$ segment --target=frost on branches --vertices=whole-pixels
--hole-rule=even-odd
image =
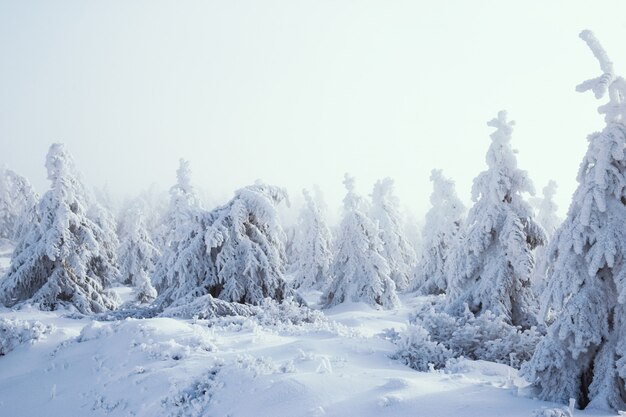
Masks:
[[[277,216],[276,205],[287,198],[285,191],[279,188],[262,184],[256,184],[236,191],[234,198],[229,203],[210,212],[200,212],[194,225],[180,242],[166,274],[167,285],[164,293],[159,295],[157,303],[162,307],[182,305],[202,296],[209,295],[224,301],[259,305],[267,297],[281,302],[286,297],[292,295],[284,280],[285,253],[283,242],[284,235]]]
[[[376,182],[372,194],[372,199],[371,216],[378,224],[383,245],[383,255],[387,261],[391,271],[390,276],[396,285],[397,290],[406,290],[409,284],[409,279],[412,269],[415,265],[416,261],[416,255],[414,249],[409,242],[404,233],[402,218],[399,208],[399,203],[397,198],[393,193],[394,182],[390,177]]]
[[[612,63],[592,33],[584,30],[580,36],[588,45],[600,63],[603,74],[578,86],[580,92],[592,90],[599,99],[608,92],[609,102],[598,109],[605,116],[606,126],[601,132],[590,135],[588,149],[580,168],[577,179],[579,183],[565,220],[557,231],[549,247],[551,261],[543,305],[548,307],[543,313],[552,312],[553,322],[548,329],[548,334],[538,347],[531,361],[524,371],[527,378],[538,386],[541,399],[566,403],[569,398],[574,398],[578,407],[588,406],[626,410],[626,308],[626,192],[624,188],[626,184],[626,81],[614,75]]]
[[[155,243],[160,249],[163,255],[156,267],[151,280],[159,294],[165,292],[171,281],[168,281],[168,275],[174,266],[175,259],[179,257],[181,240],[185,239],[191,229],[198,227],[197,223],[200,211],[199,201],[191,182],[191,172],[188,161],[180,159],[177,171],[177,182],[170,190],[170,201],[169,206],[155,239]]]
[[[120,235],[122,241],[119,247],[119,253],[118,258],[120,274],[120,282],[124,284],[133,284],[135,295],[135,299],[141,303],[148,303],[154,300],[157,294],[149,278],[161,254],[154,244],[149,235],[146,229],[145,223],[139,206],[136,205],[126,210],[121,222]]]
[[[348,301],[356,302],[362,301],[371,305],[390,309],[396,307],[399,303],[395,288],[395,284],[390,276],[390,268],[384,257],[384,249],[377,225],[363,211],[361,198],[355,193],[354,178],[346,174],[344,181],[347,191],[344,201],[344,212],[336,244],[336,252],[332,267],[333,281],[324,293],[322,302],[327,308]]]
[[[465,302],[474,314],[481,314],[489,310],[497,316],[502,316],[510,325],[527,327],[536,323],[537,306],[531,290],[531,275],[534,265],[533,249],[546,241],[544,230],[532,219],[532,209],[522,196],[523,192],[534,193],[533,186],[526,172],[518,168],[515,153],[510,143],[514,123],[506,121],[506,112],[502,111],[488,125],[497,128],[491,135],[492,142],[486,157],[488,169],[480,174],[474,181],[472,192],[475,203],[468,215],[466,229],[454,249],[454,258],[448,264],[448,309],[452,314],[463,312]]]
[[[447,289],[446,266],[449,251],[457,238],[462,221],[462,217],[466,208],[457,196],[453,181],[444,177],[441,170],[432,170],[430,179],[433,183],[433,191],[430,197],[432,207],[426,215],[426,221],[422,233],[424,251],[414,272],[410,290],[418,290],[423,295],[444,293]]]
[[[8,273],[0,283],[0,300],[7,306],[12,306],[22,301],[29,300],[38,304],[41,309],[51,310],[64,306],[72,306],[82,313],[99,313],[116,307],[118,302],[116,296],[105,289],[118,272],[107,251],[106,235],[98,225],[87,216],[88,198],[85,190],[74,168],[72,159],[62,144],[52,144],[47,156],[46,166],[51,186],[36,207],[35,220],[28,225],[16,247]]]
[[[321,209],[307,190],[303,190],[305,205],[301,210],[297,225],[294,246],[295,257],[294,270],[294,279],[291,285],[295,288],[323,290],[327,285],[330,278],[330,267],[332,259],[332,236]]]
[[[0,239],[7,239],[13,241],[18,240],[25,224],[31,221],[34,214],[34,208],[38,198],[27,179],[9,169],[2,168],[0,171]]]

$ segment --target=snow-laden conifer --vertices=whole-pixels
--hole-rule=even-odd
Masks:
[[[398,198],[394,195],[394,182],[390,177],[376,182],[373,189],[372,196],[372,204],[370,212],[372,219],[378,223],[380,234],[383,244],[383,255],[387,261],[390,269],[390,276],[396,285],[396,289],[400,291],[406,290],[409,284],[410,276],[416,262],[416,256],[415,251],[404,234],[402,217],[400,213]]]
[[[164,292],[169,284],[168,274],[180,252],[180,241],[188,236],[190,230],[199,227],[197,223],[200,211],[199,201],[194,188],[191,183],[191,172],[188,160],[180,159],[177,171],[177,183],[169,189],[170,199],[169,206],[158,232],[155,242],[161,251],[162,256],[153,273],[152,282],[159,293]]]
[[[549,240],[553,236],[561,221],[557,213],[558,207],[554,200],[554,196],[556,195],[557,185],[556,181],[550,180],[546,186],[542,190],[543,197],[539,201],[537,209],[537,220],[544,229]]]
[[[543,189],[543,197],[537,200],[537,220],[545,230],[548,242],[550,241],[561,221],[557,214],[558,207],[553,199],[556,192],[557,186],[556,182],[551,180]],[[535,252],[536,264],[533,274],[533,284],[535,287],[535,291],[538,295],[543,292],[548,267],[550,263],[548,247],[545,245],[537,247]]]
[[[284,235],[276,210],[276,205],[287,198],[286,191],[277,187],[258,183],[238,190],[230,202],[210,212],[199,211],[193,225],[182,239],[166,273],[167,284],[164,293],[159,295],[157,302],[163,307],[180,305],[207,294],[225,301],[259,305],[266,297],[279,301],[292,294],[284,279],[285,258]]]
[[[383,255],[384,250],[378,227],[367,215],[361,197],[356,194],[354,178],[346,174],[344,181],[347,193],[344,199],[344,212],[335,246],[336,251],[332,267],[333,280],[323,296],[323,303],[327,308],[348,301],[356,302],[362,301],[371,305],[390,309],[396,307],[399,303],[395,288],[395,284],[390,276],[390,268]]]
[[[330,267],[332,260],[332,236],[321,209],[307,190],[303,190],[305,204],[302,209],[295,229],[296,233],[294,246],[295,260],[293,265],[294,279],[292,284],[295,288],[324,290],[330,279]]]
[[[24,223],[31,222],[34,212],[34,208],[38,198],[31,186],[28,180],[10,169],[2,168],[0,171],[0,239],[7,239],[13,241],[18,239]]]
[[[423,251],[417,266],[414,271],[410,290],[418,289],[423,295],[434,294],[440,294],[446,291],[447,287],[446,269],[445,265],[448,257],[448,253],[457,238],[465,210],[465,207],[456,194],[454,182],[443,175],[441,170],[432,170],[430,179],[433,183],[433,191],[430,197],[431,209],[427,212],[425,224],[422,231]]]
[[[474,181],[472,192],[474,205],[469,212],[464,232],[455,245],[453,257],[448,264],[448,303],[450,313],[463,312],[465,302],[475,315],[489,310],[514,325],[529,326],[536,322],[537,305],[531,290],[531,275],[534,265],[533,249],[545,242],[545,233],[533,218],[532,209],[522,196],[523,192],[534,193],[533,186],[526,172],[518,168],[515,154],[510,142],[514,123],[506,121],[506,112],[502,111],[488,124],[497,130],[491,134],[491,142],[486,159],[488,169],[480,174]]]
[[[118,252],[118,258],[120,274],[120,282],[134,286],[135,299],[142,303],[147,303],[153,301],[156,297],[157,293],[150,281],[150,276],[159,257],[160,253],[152,241],[146,229],[145,224],[141,210],[139,206],[135,205],[124,211],[120,227],[120,234],[121,242]]]
[[[549,247],[550,264],[543,305],[548,307],[554,320],[548,329],[548,336],[540,343],[524,374],[539,387],[539,396],[543,399],[566,403],[569,398],[575,398],[578,407],[593,406],[604,408],[626,409],[626,200],[626,80],[615,75],[612,64],[602,47],[590,31],[583,31],[580,35],[598,59],[603,75],[578,85],[577,90],[581,92],[592,90],[598,99],[608,93],[609,102],[598,109],[605,117],[606,125],[602,131],[590,135],[588,149],[578,172],[578,186],[565,219],[555,234]]]
[[[25,229],[24,234],[17,244],[8,273],[0,283],[0,299],[6,306],[12,306],[22,301],[29,300],[38,304],[40,308],[50,310],[63,306],[73,306],[82,313],[102,312],[116,307],[118,302],[116,296],[105,289],[117,273],[117,268],[112,264],[107,248],[106,235],[98,225],[87,216],[89,199],[76,171],[71,157],[62,144],[52,144],[47,156],[46,165],[51,187],[43,196],[36,207],[35,218]]]

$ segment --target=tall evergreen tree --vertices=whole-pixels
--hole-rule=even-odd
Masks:
[[[332,260],[332,236],[321,209],[307,190],[303,190],[305,205],[302,209],[298,221],[294,245],[295,261],[293,266],[294,278],[292,285],[296,288],[324,290],[330,281],[330,267]]]
[[[37,204],[35,220],[28,225],[15,250],[8,273],[0,283],[0,299],[6,306],[12,306],[22,301],[29,300],[43,309],[52,310],[62,306],[72,306],[84,313],[96,313],[115,308],[118,302],[117,297],[105,289],[116,275],[117,270],[106,248],[106,234],[87,214],[89,203],[87,194],[76,171],[71,157],[62,144],[52,144],[47,156],[46,165],[51,187]]]
[[[384,248],[377,225],[366,215],[362,199],[356,194],[354,178],[346,174],[344,180],[347,193],[344,199],[344,212],[336,244],[336,252],[332,267],[333,281],[325,292],[322,301],[327,308],[348,301],[362,301],[374,306],[380,306],[390,309],[398,306],[399,302],[395,288],[395,284],[390,276],[390,268],[384,257]]]
[[[449,251],[457,238],[462,223],[465,207],[456,194],[454,182],[444,177],[441,170],[432,170],[430,179],[433,183],[433,191],[430,197],[432,206],[426,215],[426,219],[422,234],[422,239],[425,249],[413,274],[413,279],[411,285],[411,290],[418,290],[423,295],[444,293],[447,289],[446,266]]]
[[[376,182],[372,194],[372,199],[371,216],[378,224],[383,245],[383,254],[390,268],[390,276],[396,285],[397,290],[402,291],[408,288],[411,273],[416,264],[416,256],[415,251],[404,234],[402,217],[400,213],[398,198],[393,194],[394,182],[390,177]]]
[[[584,82],[577,87],[578,92],[593,91],[598,99],[608,93],[609,101],[598,109],[605,117],[606,124],[602,132],[590,134],[588,149],[578,172],[578,185],[565,220],[558,229],[549,247],[550,266],[543,305],[553,312],[554,321],[548,329],[548,335],[539,345],[532,359],[524,370],[525,375],[539,387],[539,397],[551,401],[566,402],[573,397],[580,408],[588,405],[603,408],[626,409],[626,151],[626,80],[615,75],[612,63],[599,43],[590,31],[583,31],[580,36],[586,42],[599,62],[603,75]]]
[[[279,301],[292,294],[283,277],[285,265],[284,233],[279,221],[275,206],[287,198],[286,192],[279,188],[258,183],[238,190],[231,202],[210,212],[201,211],[196,215],[197,219],[179,244],[179,249],[175,254],[166,271],[167,284],[163,293],[159,295],[157,302],[161,307],[175,306],[190,302],[195,298],[208,295],[225,301],[259,305],[266,297]]]
[[[475,203],[469,212],[464,234],[457,242],[448,272],[448,310],[454,314],[463,313],[465,303],[475,315],[489,310],[514,325],[530,326],[536,323],[537,304],[531,289],[531,275],[534,265],[533,249],[546,241],[544,230],[533,220],[532,209],[522,196],[522,192],[535,193],[532,184],[526,172],[518,169],[515,153],[510,143],[514,123],[506,121],[506,112],[502,111],[488,124],[497,130],[491,134],[492,142],[486,157],[488,169],[480,174],[474,181],[472,192]]]
[[[180,159],[177,171],[177,183],[170,188],[170,203],[157,235],[156,243],[162,252],[162,256],[156,267],[152,277],[152,281],[158,293],[164,292],[169,284],[167,276],[181,250],[180,241],[186,237],[191,229],[197,228],[200,209],[199,201],[194,188],[191,183],[191,172],[188,160]]]
[[[135,205],[124,212],[124,214],[120,230],[121,243],[119,247],[118,255],[120,274],[120,282],[126,284],[130,284],[134,287],[135,299],[142,303],[152,302],[156,297],[157,293],[150,281],[150,276],[156,263],[160,257],[160,253],[152,241],[146,229],[144,220],[139,206]]]

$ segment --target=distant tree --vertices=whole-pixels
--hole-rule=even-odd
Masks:
[[[557,183],[551,179],[542,191],[543,195],[538,204],[537,220],[542,226],[546,232],[548,238],[552,237],[560,224],[562,220],[559,217],[557,213],[558,207],[554,200],[557,188]]]
[[[307,190],[303,190],[305,204],[300,213],[297,226],[294,246],[295,260],[293,267],[294,273],[293,287],[303,289],[324,289],[330,281],[330,267],[332,260],[332,235],[320,208]]]
[[[465,210],[465,207],[456,194],[454,182],[444,177],[441,170],[432,170],[430,179],[433,183],[433,191],[430,197],[431,209],[427,212],[425,224],[422,233],[422,240],[424,244],[424,251],[414,272],[411,286],[411,290],[418,290],[423,295],[444,293],[447,289],[446,266],[449,251],[457,239]]]
[[[18,239],[24,223],[31,221],[34,213],[34,208],[36,204],[38,197],[32,188],[28,180],[10,169],[2,168],[0,171],[0,239],[7,239],[13,241]]]
[[[542,399],[566,403],[569,398],[575,398],[578,407],[626,409],[626,189],[626,81],[614,73],[612,63],[599,43],[590,31],[583,31],[580,36],[588,45],[600,63],[603,75],[584,82],[576,88],[581,92],[592,90],[599,99],[608,92],[609,102],[598,109],[605,117],[606,125],[602,131],[589,136],[589,146],[578,173],[578,186],[565,219],[556,232],[549,247],[550,264],[543,305],[551,311],[554,322],[548,327],[548,335],[539,345],[532,359],[524,369],[525,376],[539,388],[539,395]]]
[[[355,185],[354,178],[346,174],[344,181],[347,193],[344,199],[344,211],[337,240],[335,245],[336,251],[332,267],[333,281],[323,295],[323,303],[327,308],[348,301],[362,301],[374,306],[380,306],[390,309],[398,306],[399,302],[395,288],[395,284],[390,276],[390,268],[384,257],[384,248],[377,225],[366,215],[362,200],[355,192]]]
[[[551,180],[543,189],[543,198],[539,199],[537,204],[538,208],[537,221],[541,224],[545,231],[547,236],[547,240],[550,241],[561,221],[557,214],[558,207],[552,199],[556,193],[557,186],[556,182]],[[544,245],[536,248],[535,254],[536,264],[533,274],[533,284],[536,288],[537,293],[543,292],[547,271],[550,263],[548,247]]]
[[[390,177],[376,182],[372,194],[372,199],[371,216],[378,224],[383,245],[383,255],[387,261],[391,271],[390,276],[396,285],[396,289],[402,291],[408,288],[411,273],[416,264],[416,255],[414,249],[405,235],[403,228],[403,221],[400,211],[398,198],[393,194],[394,182]]]
[[[119,247],[118,255],[120,271],[120,282],[127,284],[131,284],[134,288],[136,300],[142,303],[148,303],[153,301],[157,295],[156,291],[150,281],[150,276],[159,257],[160,253],[152,241],[146,229],[140,207],[136,205],[124,211],[123,219],[121,224],[120,231],[121,243]]]
[[[534,265],[533,249],[545,243],[546,238],[542,228],[533,219],[532,209],[522,196],[522,192],[535,193],[532,184],[526,172],[518,169],[515,153],[510,143],[514,123],[506,121],[506,112],[502,111],[488,125],[497,128],[491,135],[492,142],[486,157],[488,168],[475,179],[472,192],[475,203],[468,214],[465,231],[453,250],[453,259],[448,265],[448,312],[462,314],[466,303],[472,312],[477,315],[489,310],[497,316],[503,316],[507,323],[527,327],[536,323],[537,304],[531,289],[531,275]]]
[[[166,275],[167,282],[166,289],[156,300],[161,307],[182,305],[207,294],[225,301],[258,305],[267,297],[279,301],[293,294],[286,284],[283,276],[285,265],[284,234],[274,207],[286,198],[286,192],[279,188],[258,183],[238,190],[230,202],[210,212],[199,211],[196,220],[180,242],[178,250],[169,264]]]
[[[162,258],[156,267],[152,277],[152,281],[158,293],[164,293],[169,283],[167,276],[173,267],[173,262],[178,257],[180,249],[179,245],[181,240],[187,237],[190,230],[196,228],[199,214],[201,210],[197,196],[191,182],[191,172],[188,161],[180,159],[177,171],[177,182],[170,190],[170,201],[169,206],[161,225],[155,242],[162,252]]]
[[[107,251],[106,235],[100,227],[87,216],[88,197],[76,171],[71,157],[62,144],[53,144],[48,153],[46,163],[51,189],[45,193],[37,205],[35,220],[28,225],[16,247],[7,275],[0,282],[0,300],[8,307],[27,300],[38,304],[41,309],[52,310],[62,306],[72,306],[84,313],[99,313],[116,307],[119,299],[105,289],[118,272]]]

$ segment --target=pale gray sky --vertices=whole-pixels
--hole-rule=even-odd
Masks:
[[[219,201],[228,198],[234,189],[259,179],[286,187],[297,201],[300,189],[318,183],[334,211],[343,196],[342,176],[346,170],[356,176],[358,189],[367,194],[378,177],[393,176],[402,202],[421,216],[429,208],[429,170],[439,168],[456,181],[458,194],[469,204],[471,181],[484,168],[490,130],[485,123],[503,108],[518,123],[513,139],[521,168],[528,170],[539,192],[549,179],[557,180],[561,213],[567,209],[588,134],[603,127],[593,95],[575,93],[575,84],[600,74],[599,66],[577,33],[586,28],[593,30],[613,60],[618,73],[626,74],[626,1],[352,1],[330,0],[236,1],[52,1],[0,1],[0,162],[27,176],[40,192],[46,189],[44,158],[50,142],[65,142],[89,186],[107,186],[120,194],[137,193],[155,182],[166,188],[173,183],[179,156],[191,160],[195,183]]]

